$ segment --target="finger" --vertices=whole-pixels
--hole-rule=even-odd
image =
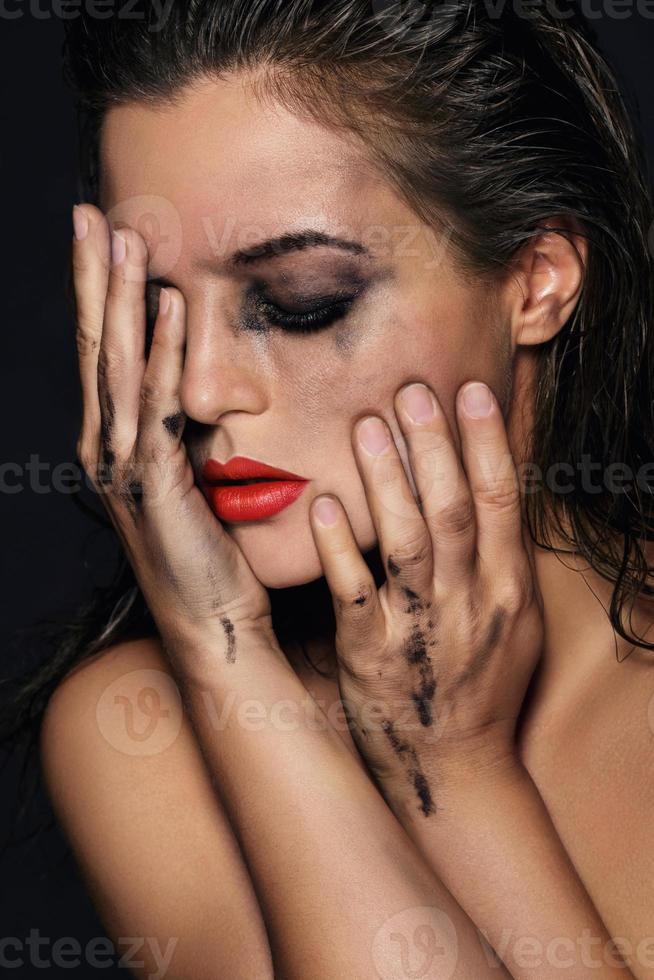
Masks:
[[[366,664],[372,664],[371,644],[374,637],[383,638],[385,634],[385,617],[380,604],[375,580],[359,549],[348,518],[338,498],[331,495],[321,495],[311,502],[310,519],[313,536],[325,577],[331,593],[337,625],[338,649],[343,652],[339,659],[346,670],[353,676],[359,678],[365,676]]]
[[[159,304],[148,361],[144,372],[140,397],[140,409],[135,456],[136,465],[142,472],[144,481],[153,486],[168,484],[173,474],[168,465],[179,449],[182,439],[186,418],[181,405],[180,388],[184,362],[186,331],[184,297],[179,290],[169,288],[159,291]]]
[[[380,552],[388,575],[389,602],[397,609],[405,609],[407,605],[407,588],[419,595],[431,588],[432,566],[432,549],[429,533],[412,492],[406,473],[390,430],[384,420],[375,416],[368,416],[358,421],[354,431],[354,449],[369,508],[377,534]]]
[[[77,205],[74,214],[75,234],[72,241],[71,256],[75,305],[78,363],[82,394],[82,420],[78,444],[78,456],[91,476],[97,464],[100,433],[100,410],[97,379],[97,366],[102,334],[105,302],[108,281],[110,258],[110,231],[104,214],[91,204]]]
[[[462,443],[463,459],[473,499],[477,523],[477,551],[479,564],[495,576],[505,570],[522,572],[525,558],[518,476],[509,444],[504,420],[497,401],[491,390],[484,383],[472,382],[462,386],[457,395],[458,424]]]
[[[425,384],[415,383],[400,389],[395,400],[395,409],[407,443],[410,463],[421,502],[422,514],[429,533],[434,560],[434,579],[451,588],[469,579],[475,564],[476,529],[474,507],[467,478],[447,419],[433,391]]]
[[[114,464],[122,465],[132,453],[137,433],[141,384],[145,368],[145,288],[148,260],[148,252],[144,240],[134,229],[126,227],[112,233],[112,259],[109,275],[101,342],[98,360],[98,392],[100,404],[101,430],[102,482],[112,482]]]

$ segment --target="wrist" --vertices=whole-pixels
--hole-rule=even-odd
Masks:
[[[420,773],[420,786],[409,778],[410,773],[398,771],[384,779],[375,777],[388,804],[402,823],[412,819],[424,824],[425,817],[440,816],[474,806],[479,799],[486,806],[492,799],[510,794],[533,783],[517,752],[517,748],[512,741],[468,737],[453,744],[442,744],[438,741],[419,753]],[[424,797],[429,798],[430,806],[424,807]]]
[[[234,623],[225,617],[221,622],[217,620],[200,628],[196,625],[181,628],[177,625],[169,629],[160,629],[159,634],[163,649],[179,683],[189,690],[220,689],[230,690],[235,686],[241,686],[241,679],[267,668],[278,670],[290,667],[272,629],[247,623]]]

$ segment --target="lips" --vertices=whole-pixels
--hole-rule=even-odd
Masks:
[[[224,464],[210,458],[203,467],[202,476],[212,508],[220,519],[229,523],[252,520],[259,520],[273,516],[292,504],[302,493],[309,481],[297,474],[238,455]],[[247,484],[242,481],[256,481]]]

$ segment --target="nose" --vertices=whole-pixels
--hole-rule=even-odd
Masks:
[[[194,311],[189,303],[187,307],[187,338],[184,368],[180,388],[181,408],[188,417],[205,425],[216,425],[226,413],[238,411],[259,415],[265,410],[268,400],[266,383],[260,367],[255,362],[255,352],[245,333],[238,335],[222,310]]]

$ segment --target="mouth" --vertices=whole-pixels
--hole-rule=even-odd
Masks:
[[[310,481],[296,474],[244,457],[235,457],[224,464],[210,458],[203,467],[202,476],[213,511],[222,521],[233,523],[265,519],[281,512],[298,498]]]
[[[230,479],[211,481],[210,485],[217,486],[246,486],[258,483],[267,482],[272,482],[270,478],[260,477],[262,478],[254,478],[239,480],[228,480]]]

